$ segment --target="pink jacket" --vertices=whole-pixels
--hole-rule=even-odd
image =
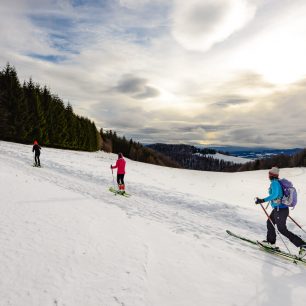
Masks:
[[[116,163],[116,165],[111,167],[113,169],[118,168],[117,170],[117,174],[125,174],[125,170],[126,160],[125,162],[124,158],[119,158]]]

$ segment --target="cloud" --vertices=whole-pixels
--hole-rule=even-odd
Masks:
[[[228,97],[223,100],[219,101],[213,104],[220,107],[224,107],[233,106],[244,104],[249,102],[249,100],[244,98],[238,97]]]
[[[132,75],[124,75],[118,83],[118,84],[114,89],[114,91],[116,91],[120,93],[127,94],[136,99],[144,99],[156,97],[159,95],[159,91],[155,88],[151,86],[148,86],[148,79],[136,77]]]
[[[172,33],[175,39],[185,48],[189,50],[206,51],[211,48],[214,44],[224,41],[231,35],[245,26],[254,16],[256,11],[256,7],[252,1],[242,0],[205,0],[207,1],[195,0],[185,1],[175,0],[175,9],[173,13],[173,24]]]

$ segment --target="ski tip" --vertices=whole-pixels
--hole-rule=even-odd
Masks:
[[[226,229],[226,233],[231,235],[233,233],[231,231],[227,230]]]

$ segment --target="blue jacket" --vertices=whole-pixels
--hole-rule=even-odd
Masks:
[[[281,203],[281,200],[283,196],[283,191],[278,179],[272,179],[269,189],[269,196],[265,198],[264,199],[265,202],[271,201],[271,204],[272,208],[277,208],[275,207],[281,208],[285,208],[289,207],[287,206],[286,205]]]

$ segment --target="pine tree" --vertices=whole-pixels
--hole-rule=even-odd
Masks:
[[[13,140],[19,137],[18,133],[20,129],[20,123],[21,121],[19,116],[20,112],[19,104],[22,100],[22,93],[20,84],[17,75],[15,68],[7,64],[3,71],[1,73],[0,87],[2,108],[4,109],[4,120],[6,120],[6,129],[4,137],[8,140]]]

